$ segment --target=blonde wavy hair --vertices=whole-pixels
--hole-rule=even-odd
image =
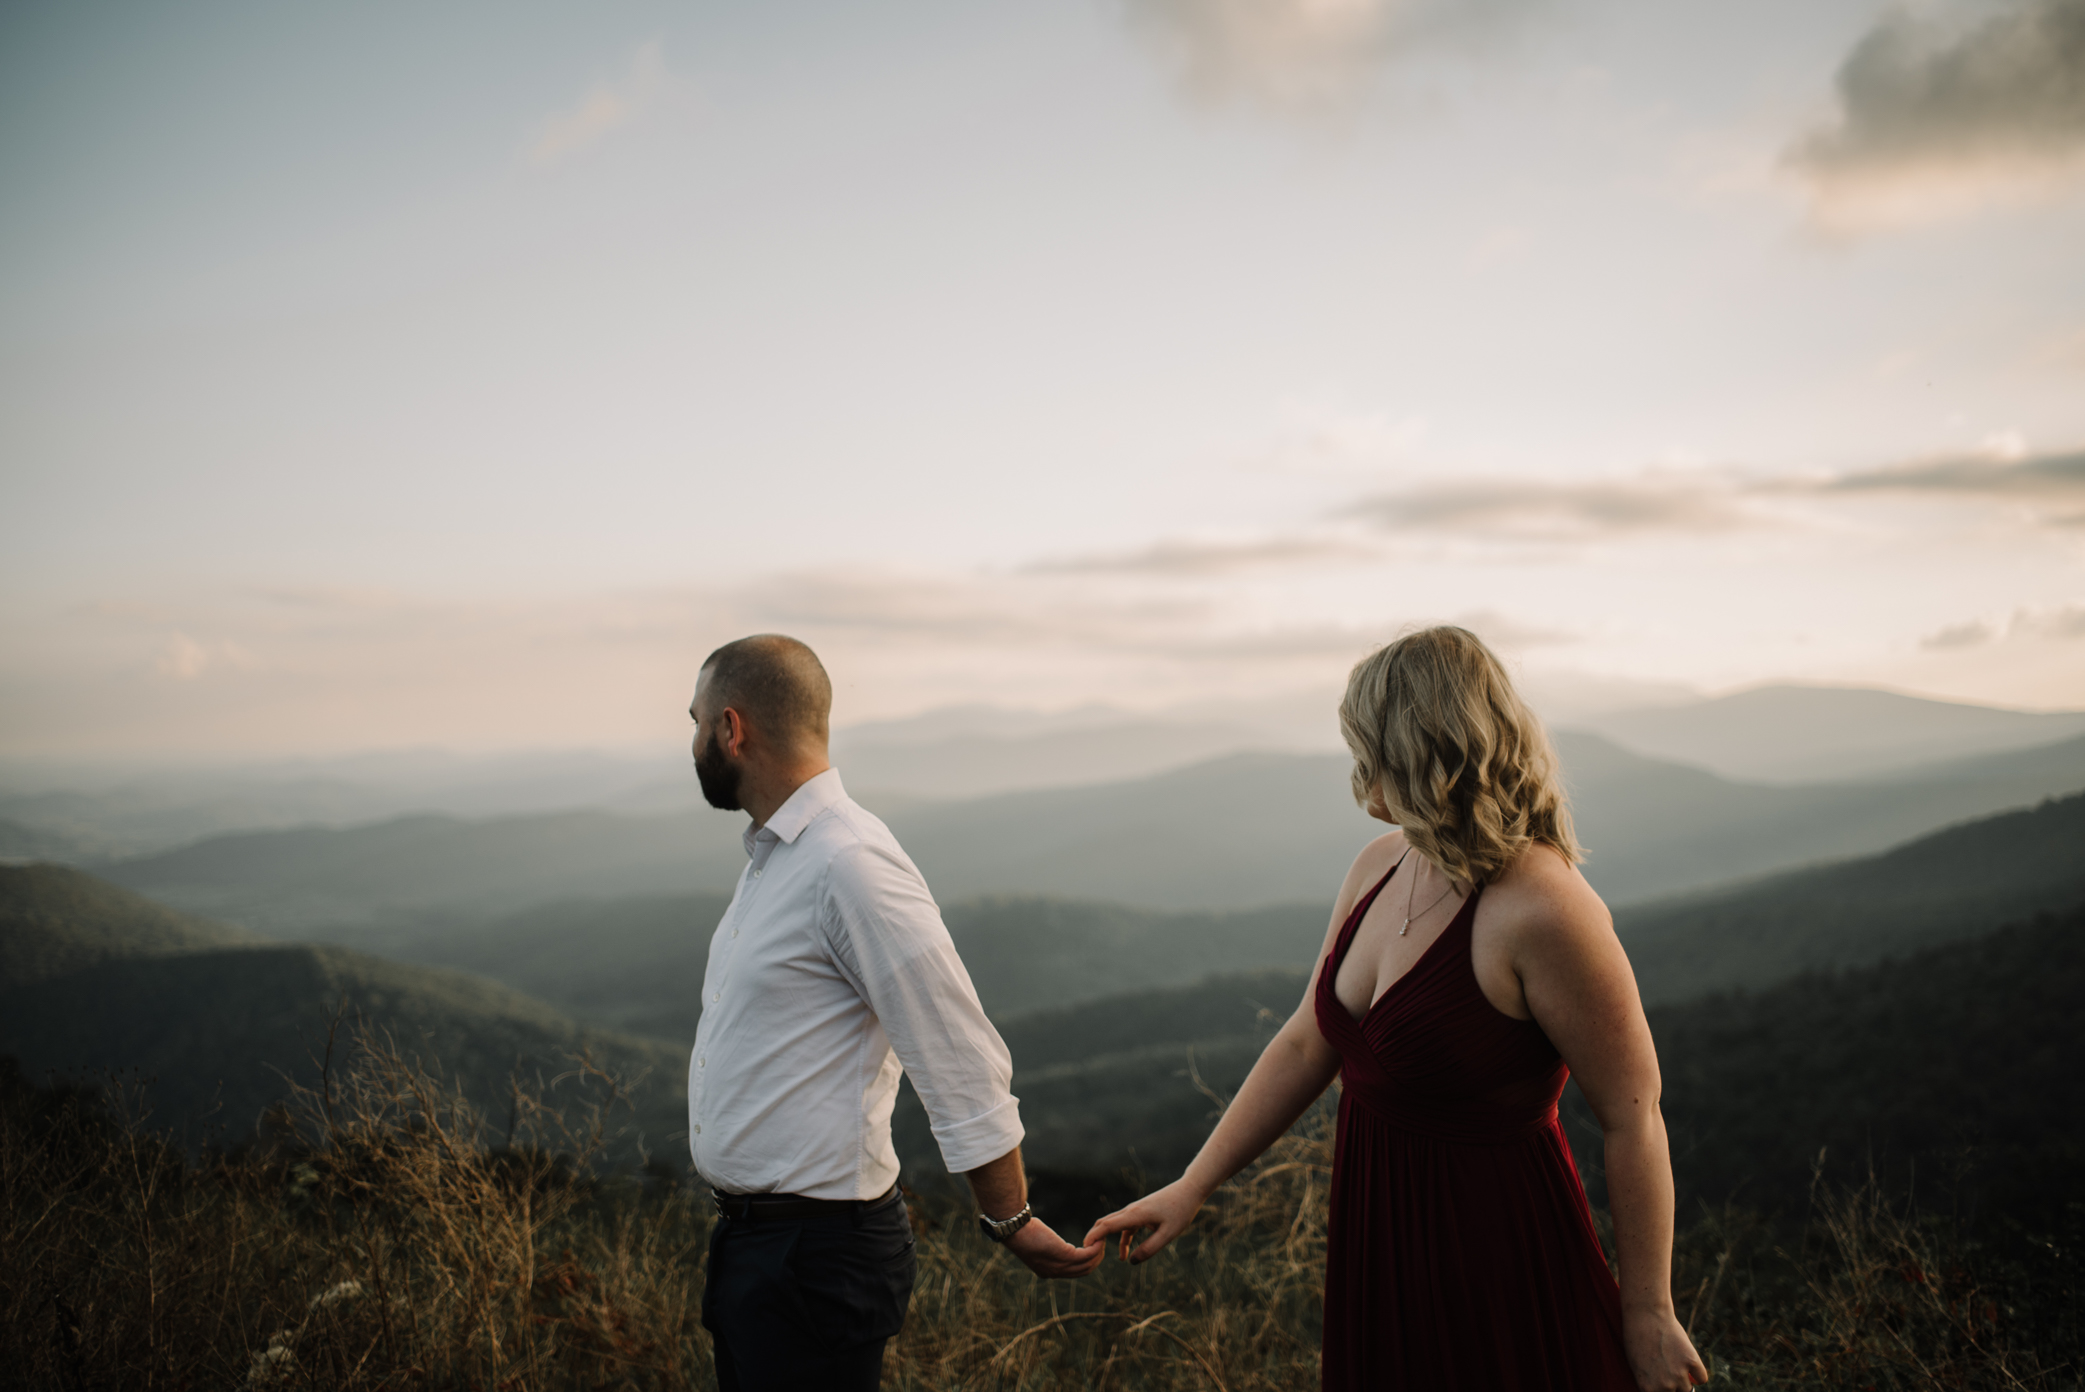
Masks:
[[[1474,884],[1488,882],[1537,842],[1548,845],[1574,864],[1582,860],[1556,755],[1540,721],[1519,697],[1499,660],[1474,634],[1457,626],[1439,626],[1411,633],[1369,655],[1353,667],[1339,711],[1342,732],[1355,761],[1352,777],[1353,796],[1365,808],[1380,806],[1405,832],[1409,844],[1451,877]]]

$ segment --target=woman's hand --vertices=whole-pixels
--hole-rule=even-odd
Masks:
[[[1624,1311],[1624,1348],[1641,1392],[1679,1392],[1709,1381],[1709,1373],[1687,1334],[1670,1309],[1659,1310]]]
[[[1160,1189],[1114,1213],[1099,1219],[1086,1234],[1082,1247],[1090,1248],[1113,1234],[1119,1234],[1119,1255],[1131,1264],[1139,1264],[1156,1254],[1186,1229],[1208,1196],[1183,1179]],[[1132,1249],[1134,1235],[1145,1228],[1155,1230]]]

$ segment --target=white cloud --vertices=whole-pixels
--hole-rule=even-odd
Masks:
[[[1352,512],[1391,531],[1452,533],[1504,541],[1582,542],[1656,533],[1718,533],[1758,524],[1762,519],[1746,506],[1738,482],[1721,474],[1699,470],[1650,473],[1634,477],[1576,482],[1492,478],[1430,482],[1366,497],[1353,504]]]
[[[1814,222],[1830,232],[1856,232],[1953,216],[1999,203],[2046,195],[2085,183],[2085,0],[2024,0],[1965,28],[1950,30],[1928,14],[1901,7],[1886,12],[1850,53],[1837,74],[1839,113],[1788,150],[1787,163],[1812,186]]]
[[[2004,505],[2018,521],[2031,526],[2085,526],[2085,451],[2032,453],[2017,432],[2002,432],[1985,440],[1979,451],[1829,475],[1750,476],[1716,468],[1660,469],[1629,476],[1566,482],[1495,477],[1423,481],[1363,496],[1344,512],[1396,534],[1450,536],[1515,545],[1577,545],[1676,535],[1698,536],[1822,524],[1832,508],[1865,496],[1966,497]]]
[[[529,148],[529,158],[538,165],[558,162],[595,144],[610,132],[632,121],[665,85],[666,73],[661,42],[654,40],[638,46],[625,73],[615,81],[597,85],[576,104],[551,115],[541,123]]]
[[[1973,620],[1945,627],[1930,634],[1920,640],[1920,647],[1927,650],[1945,650],[1980,646],[1995,640],[1999,632],[1990,624],[1982,620]]]
[[[258,660],[248,649],[233,641],[221,639],[206,643],[193,639],[184,632],[176,631],[169,635],[151,665],[156,676],[176,682],[192,682],[214,670],[250,670],[259,666]]]
[[[2023,610],[2016,614],[2013,625],[2015,630],[2050,639],[2063,640],[2085,639],[2085,604],[2073,604],[2052,609],[2040,610]]]
[[[1163,53],[1185,93],[1195,100],[1246,103],[1285,114],[1337,109],[1357,98],[1379,66],[1429,41],[1485,28],[1526,8],[1524,0],[1206,0],[1126,0],[1130,19]]]
[[[1036,574],[1135,574],[1159,577],[1204,577],[1275,568],[1374,561],[1382,558],[1381,548],[1342,534],[1293,534],[1241,539],[1167,539],[1130,551],[1043,561],[1026,568]]]
[[[2007,620],[1998,622],[1976,619],[1943,627],[1920,640],[1920,648],[1930,651],[1942,651],[1983,646],[2000,642],[2017,643],[2024,640],[2067,641],[2085,639],[2085,605],[2072,604],[2050,608],[2020,608]]]
[[[1812,486],[1822,495],[1886,494],[1981,497],[2022,507],[2029,522],[2062,527],[2085,525],[2085,450],[2037,454],[2026,453],[2024,443],[2013,434],[1986,441],[1984,452],[1965,456],[1949,456],[1845,474]]]

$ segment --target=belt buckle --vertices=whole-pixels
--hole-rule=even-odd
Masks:
[[[724,1218],[735,1217],[728,1204],[729,1199],[737,1196],[728,1195],[720,1189],[713,1187],[711,1192],[715,1210],[718,1216]]]

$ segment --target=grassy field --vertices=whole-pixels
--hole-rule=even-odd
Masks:
[[[591,1172],[617,1115],[613,1081],[581,1072],[558,1108],[522,1106],[518,1126],[494,1126],[378,1040],[341,1041],[319,1087],[293,1095],[254,1144],[195,1163],[122,1117],[126,1094],[41,1089],[12,1074],[0,1082],[0,1385],[27,1388],[701,1388],[714,1385],[699,1308],[708,1203],[662,1165],[643,1175]],[[976,1236],[959,1204],[935,1195],[915,1199],[920,1272],[908,1322],[886,1362],[889,1389],[1286,1389],[1315,1387],[1329,1138],[1322,1111],[1221,1194],[1195,1229],[1157,1262],[1132,1270],[1113,1262],[1082,1284],[1043,1283]],[[1805,1224],[1775,1229],[1737,1208],[1698,1217],[1681,1234],[1674,1282],[1677,1306],[1726,1388],[2077,1388],[2079,1258],[2062,1243],[1991,1252],[1867,1188],[1819,1193]]]

